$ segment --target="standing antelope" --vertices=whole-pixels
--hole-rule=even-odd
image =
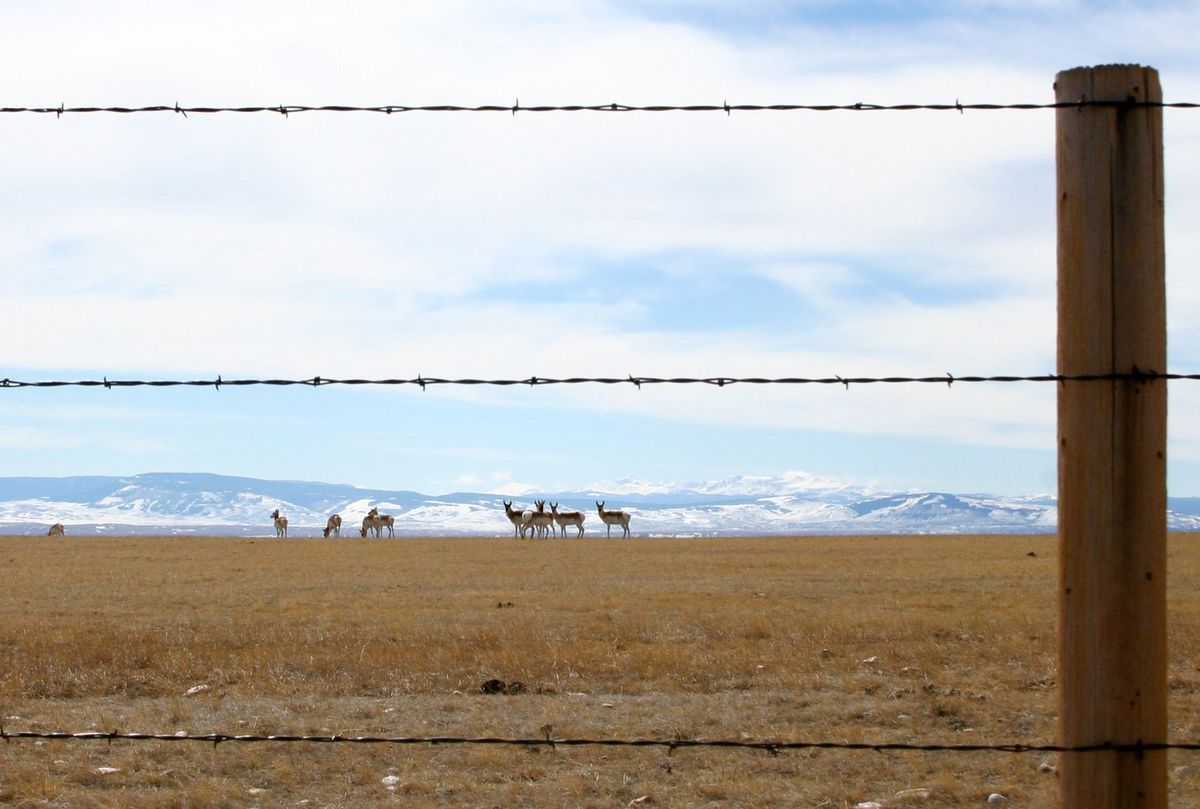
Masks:
[[[340,530],[342,523],[342,519],[339,514],[334,514],[328,518],[327,525],[323,532],[324,537],[328,538],[331,533],[335,536],[340,537]]]
[[[551,510],[553,519],[561,529],[562,535],[565,539],[565,530],[568,525],[574,525],[578,528],[577,538],[582,536],[584,532],[583,526],[585,515],[580,512],[573,511],[561,512],[558,511],[558,503],[551,503]]]
[[[65,536],[65,526],[60,523],[55,523],[48,530],[47,536]]]
[[[514,510],[512,501],[502,501],[504,505],[506,515],[514,527],[514,538],[518,538],[518,531],[521,538],[524,538],[526,530],[530,527],[530,521],[532,516],[532,512]]]
[[[395,519],[392,515],[380,514],[377,508],[372,508],[366,517],[372,520],[372,527],[377,538],[381,537],[382,530],[385,526],[389,532],[389,536],[394,537],[394,525]]]
[[[623,536],[628,537],[630,533],[629,529],[630,515],[623,511],[618,510],[614,511],[607,511],[604,509],[605,501],[598,501],[596,504],[601,521],[607,526],[607,535],[611,538],[611,526],[615,524],[621,525],[623,529]]]
[[[288,521],[286,517],[281,516],[279,509],[275,509],[271,516],[272,516],[274,524],[278,537],[282,538],[287,536],[287,531]]]
[[[536,509],[532,514],[530,523],[535,530],[535,536],[543,538],[547,537],[547,528],[550,532],[554,532],[554,526],[553,515],[544,511],[545,500],[535,500]]]

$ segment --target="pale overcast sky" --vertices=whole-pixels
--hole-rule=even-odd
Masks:
[[[14,379],[275,377],[822,376],[1049,373],[1055,369],[1054,112],[507,114],[0,115],[4,190],[0,197],[0,376]],[[1126,62],[1158,68],[1167,101],[1200,101],[1200,8],[1193,2],[791,2],[355,2],[115,2],[0,3],[0,106],[354,104],[627,104],[1052,102],[1054,73],[1074,66]],[[1027,385],[827,387],[324,388],[0,390],[0,476],[198,471],[427,491],[577,488],[618,477],[680,482],[799,471],[867,486],[1016,494],[1054,491],[1055,386]],[[1165,110],[1170,369],[1200,372],[1200,192],[1200,111]],[[1200,495],[1200,382],[1172,383],[1168,482],[1173,495]]]

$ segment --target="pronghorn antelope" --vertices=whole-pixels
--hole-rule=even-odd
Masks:
[[[48,530],[47,536],[65,536],[65,526],[60,523],[55,523]]]
[[[278,537],[282,538],[287,536],[287,530],[288,522],[287,518],[281,515],[279,509],[273,511],[272,516],[274,524]]]
[[[630,515],[623,511],[618,510],[614,511],[607,511],[604,509],[605,501],[598,501],[596,504],[601,521],[606,525],[607,531],[607,535],[611,537],[611,526],[615,524],[623,526],[623,536],[628,537],[630,533],[629,529]]]
[[[536,509],[532,514],[530,522],[535,531],[535,536],[543,538],[547,537],[547,528],[552,534],[554,531],[554,522],[552,513],[546,513],[544,509],[545,503],[544,499],[535,501]]]
[[[369,531],[374,533],[378,537],[381,530],[380,521],[377,515],[373,514],[369,514],[363,518],[360,534],[361,537],[367,537]]]
[[[372,508],[366,517],[373,519],[372,527],[377,537],[381,537],[383,528],[387,528],[389,535],[394,538],[394,525],[395,519],[392,515],[380,514],[377,508]]]
[[[585,515],[580,512],[571,511],[563,512],[558,512],[558,503],[551,503],[551,511],[553,519],[561,529],[562,535],[565,539],[565,530],[568,525],[574,525],[578,528],[577,538],[582,536],[584,532],[584,524]]]
[[[513,510],[511,501],[503,501],[506,515],[514,527],[514,538],[517,538],[519,532],[520,537],[524,538],[525,532],[530,525],[530,521],[532,516],[531,512]]]
[[[339,514],[334,514],[328,518],[327,525],[323,532],[323,537],[328,538],[331,533],[335,536],[340,537],[340,530],[342,523],[342,519]]]

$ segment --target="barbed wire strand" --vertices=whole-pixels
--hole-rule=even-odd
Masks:
[[[253,735],[217,733],[199,734],[118,732],[114,731],[65,732],[57,731],[10,731],[0,728],[0,738],[7,742],[23,740],[86,741],[143,741],[221,743],[288,743],[394,745],[452,745],[570,747],[592,746],[615,747],[661,747],[669,750],[697,748],[760,750],[773,753],[795,750],[896,751],[968,753],[991,752],[1036,753],[1145,752],[1167,750],[1200,751],[1200,742],[1131,743],[1106,743],[1073,746],[1022,743],[978,744],[874,742],[847,742],[762,740],[630,738],[515,738],[493,737],[295,735],[287,734]]]
[[[980,375],[892,376],[759,377],[714,376],[710,377],[659,377],[630,375],[623,377],[544,377],[535,375],[525,378],[444,378],[419,375],[411,378],[334,378],[318,376],[304,379],[262,378],[225,378],[219,374],[215,379],[161,379],[157,380],[119,379],[47,380],[32,381],[0,378],[0,389],[84,387],[122,388],[133,387],[208,387],[297,386],[323,387],[334,385],[359,386],[417,386],[423,390],[432,386],[540,386],[594,384],[605,385],[632,385],[639,389],[644,385],[706,385],[720,387],[740,385],[840,385],[848,389],[852,385],[887,384],[944,384],[951,387],[956,383],[1019,383],[1123,381],[1150,383],[1157,381],[1200,380],[1199,373],[1163,373],[1134,369],[1128,372],[1093,374]]]
[[[727,115],[737,112],[836,112],[971,111],[1049,110],[1094,107],[1197,109],[1200,103],[1193,102],[1115,101],[1081,99],[1075,102],[1021,103],[963,103],[957,100],[953,103],[912,103],[880,104],[865,102],[818,104],[701,104],[686,105],[668,104],[635,105],[612,102],[604,104],[523,105],[518,101],[502,105],[463,105],[457,104],[360,106],[340,104],[326,105],[182,106],[177,102],[171,105],[128,106],[33,106],[0,107],[0,113],[50,115],[60,119],[63,115],[101,113],[127,114],[146,113],[170,113],[184,116],[226,113],[271,113],[283,116],[311,112],[396,114],[407,113],[533,113],[586,112],[614,113],[723,112]]]

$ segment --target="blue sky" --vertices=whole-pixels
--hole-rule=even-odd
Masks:
[[[6,194],[0,196],[0,299],[6,303],[0,375],[18,379],[126,377],[697,376],[1036,374],[1054,370],[1055,257],[1053,112],[566,115],[2,116]],[[1136,62],[1159,68],[1167,100],[1200,100],[1199,9],[1192,3],[965,0],[958,2],[463,2],[307,4],[283,18],[270,2],[0,4],[0,106],[294,104],[842,103],[1052,101],[1055,72],[1078,65]],[[462,489],[574,488],[619,478],[685,482],[794,471],[877,487],[1036,494],[1055,488],[1053,385],[785,388],[292,389],[0,390],[0,476],[198,471],[444,492]],[[1194,271],[1200,252],[1200,112],[1165,111],[1170,367],[1200,370],[1200,281]],[[1168,481],[1173,495],[1200,495],[1200,384],[1172,384]]]

